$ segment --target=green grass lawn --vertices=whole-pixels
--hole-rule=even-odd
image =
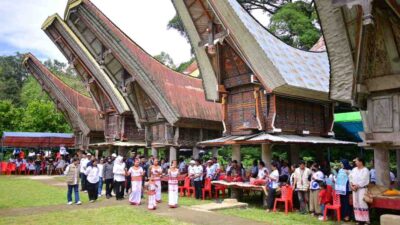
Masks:
[[[47,185],[38,181],[23,177],[12,177],[0,176],[0,209],[25,207],[42,206],[64,204],[66,203],[66,196],[67,188],[64,189]],[[80,193],[81,201],[86,202],[88,201],[87,194],[85,193]]]
[[[0,218],[0,224],[14,225],[25,224],[23,225],[42,224],[60,225],[71,224],[89,225],[100,224],[116,224],[120,225],[124,224],[139,225],[171,225],[169,224],[178,225],[189,225],[186,223],[179,222],[169,218],[156,215],[148,211],[129,206],[113,206],[111,207],[105,207],[93,209],[75,210],[60,212],[55,212],[43,214],[12,217],[6,217]]]
[[[266,222],[272,225],[305,225],[303,224],[312,225],[331,225],[336,223],[332,221],[322,222],[324,221],[320,221],[315,217],[310,216],[312,215],[299,215],[301,214],[290,212],[287,216],[284,212],[279,212],[273,213],[275,212],[266,213],[265,209],[250,207],[246,209],[232,209],[217,211],[220,213],[244,218],[262,222]]]

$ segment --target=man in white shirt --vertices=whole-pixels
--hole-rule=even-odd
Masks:
[[[300,212],[302,213],[306,213],[308,209],[309,194],[308,193],[309,187],[309,183],[310,183],[308,179],[311,174],[311,170],[305,166],[305,162],[301,161],[298,168],[295,169],[294,182],[295,188],[297,191],[298,197],[300,204]]]
[[[200,199],[202,194],[202,187],[203,171],[203,167],[201,164],[199,159],[196,159],[195,161],[196,165],[193,168],[193,179],[195,190],[195,195],[196,199]]]
[[[188,177],[193,178],[194,174],[194,170],[195,162],[196,161],[192,160],[189,162],[188,171]]]
[[[86,181],[86,177],[85,172],[87,165],[89,162],[88,158],[87,157],[86,153],[83,152],[81,156],[82,157],[80,161],[80,171],[81,187],[81,191],[87,192]]]

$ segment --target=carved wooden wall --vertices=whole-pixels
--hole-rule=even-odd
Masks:
[[[283,133],[298,134],[302,134],[302,131],[308,131],[312,134],[317,135],[326,135],[331,129],[333,119],[332,114],[332,108],[330,103],[323,103],[313,102],[302,99],[295,99],[281,96],[277,96],[273,93],[266,93],[261,85],[250,69],[236,52],[227,43],[219,47],[221,63],[221,81],[227,93],[226,109],[226,133],[232,135],[247,135],[262,131],[274,131],[274,128],[279,128]]]

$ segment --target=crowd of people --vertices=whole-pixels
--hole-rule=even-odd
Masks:
[[[87,192],[90,202],[94,202],[103,195],[103,186],[105,186],[105,197],[108,199],[114,197],[118,200],[124,200],[126,195],[131,205],[140,205],[145,194],[147,194],[148,203],[148,209],[156,209],[158,203],[162,202],[161,187],[161,177],[168,177],[168,206],[175,209],[178,205],[178,176],[181,172],[176,161],[172,161],[170,165],[166,165],[165,160],[160,161],[156,158],[152,157],[148,159],[133,152],[131,157],[125,158],[116,155],[115,153],[108,157],[97,159],[89,153],[81,153],[80,157],[76,156],[72,158],[72,162],[66,167],[65,174],[67,178],[68,190],[67,196],[68,204],[73,204],[72,197],[72,192],[74,192],[75,198],[75,204],[81,204],[78,186],[82,187],[80,191]]]
[[[376,183],[376,174],[372,164],[371,170],[366,168],[364,159],[359,157],[350,162],[346,159],[340,160],[340,168],[331,167],[329,163],[301,162],[296,165],[291,165],[285,160],[273,160],[267,167],[264,161],[254,160],[253,165],[250,169],[246,170],[242,163],[235,160],[230,161],[227,165],[220,165],[216,157],[203,162],[199,159],[193,159],[187,162],[183,157],[170,163],[164,159],[159,160],[154,157],[145,157],[134,152],[128,157],[117,156],[115,153],[108,157],[98,159],[89,153],[76,154],[70,158],[68,153],[61,151],[54,155],[44,152],[33,154],[29,153],[27,159],[19,152],[11,160],[19,167],[26,163],[26,169],[36,175],[43,171],[49,174],[65,174],[68,186],[67,199],[69,204],[73,204],[72,197],[73,191],[75,196],[75,204],[81,204],[79,196],[79,185],[82,192],[87,192],[90,202],[94,202],[103,195],[103,186],[105,186],[105,195],[107,199],[114,197],[119,200],[127,199],[133,205],[140,205],[145,194],[147,195],[149,209],[156,209],[157,204],[161,202],[161,178],[167,178],[168,184],[168,205],[173,208],[178,206],[178,176],[188,176],[194,189],[194,197],[199,200],[202,196],[202,188],[206,179],[212,180],[224,180],[230,182],[247,182],[265,187],[266,191],[267,213],[273,208],[275,197],[282,186],[292,187],[294,206],[303,214],[308,213],[317,216],[322,220],[325,206],[331,204],[335,195],[340,197],[342,220],[347,221],[353,218],[358,222],[369,224],[369,217],[368,204],[363,200],[369,183]],[[394,174],[390,173],[392,182],[396,181]]]

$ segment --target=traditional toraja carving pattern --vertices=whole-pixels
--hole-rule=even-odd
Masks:
[[[89,91],[96,101],[99,110],[102,116],[104,116],[106,141],[110,143],[120,140],[125,141],[138,141],[144,143],[144,130],[137,128],[140,124],[133,116],[139,114],[130,110],[126,101],[121,94],[115,87],[111,80],[106,75],[96,61],[88,52],[81,42],[59,16],[56,14],[46,20],[42,28],[53,42],[54,42],[64,55],[76,69],[77,73],[87,86]],[[107,51],[101,56],[103,57],[111,52]]]
[[[333,113],[332,104],[327,100],[328,89],[329,67],[326,53],[308,52],[293,48],[285,44],[267,31],[234,0],[221,1],[187,0],[175,0],[174,3],[178,12],[182,19],[191,40],[196,56],[200,56],[202,51],[207,54],[219,84],[217,89],[221,97],[223,108],[225,135],[253,135],[261,132],[320,135],[328,136],[332,134]],[[200,44],[208,43],[207,47],[211,46],[209,38],[213,38],[213,48],[210,54],[210,49],[193,42],[196,36],[203,38]],[[199,69],[209,67],[207,60],[198,59]],[[203,77],[205,86],[210,85],[212,79]],[[224,33],[223,43],[215,37],[220,33]]]
[[[315,0],[330,58],[332,80],[347,79],[353,86],[354,95],[352,96],[353,104],[366,111],[362,114],[366,131],[361,135],[364,141],[361,145],[369,148],[373,148],[384,143],[391,148],[398,148],[400,144],[400,124],[399,95],[398,91],[400,87],[399,77],[400,71],[400,28],[400,4],[392,0],[375,0],[366,7],[354,7],[350,9],[346,6],[336,7],[331,4],[331,0]],[[342,47],[348,45],[353,53],[352,57],[342,57],[339,61],[336,57],[340,51],[349,49]],[[356,69],[351,74],[341,70],[344,64],[353,64]],[[341,90],[336,88],[331,90],[331,96],[340,95]],[[367,23],[360,23],[366,13],[370,15],[367,20],[373,18]],[[360,1],[343,0],[342,3],[356,2],[360,3]],[[347,34],[349,38],[343,38],[341,34]],[[366,0],[364,2],[368,4],[372,1]],[[355,21],[355,23],[348,22]]]
[[[81,94],[67,85],[56,76],[49,71],[42,63],[31,54],[26,54],[24,58],[23,64],[34,76],[38,80],[40,84],[53,100],[59,109],[63,112],[66,119],[71,125],[73,127],[76,140],[77,147],[85,149],[88,147],[89,142],[99,141],[99,138],[103,132],[103,123],[100,118],[100,114],[98,113],[92,100],[92,99]]]
[[[201,80],[183,75],[169,69],[154,59],[131,40],[88,0],[71,2],[67,7],[65,20],[68,25],[79,38],[90,54],[102,64],[102,68],[112,81],[128,98],[128,103],[131,108],[135,108],[139,115],[139,119],[150,134],[146,134],[146,140],[152,139],[152,146],[162,146],[169,145],[190,147],[195,145],[198,140],[194,137],[186,137],[179,128],[189,129],[191,133],[204,129],[221,130],[221,112],[219,104],[206,101],[201,84]]]

